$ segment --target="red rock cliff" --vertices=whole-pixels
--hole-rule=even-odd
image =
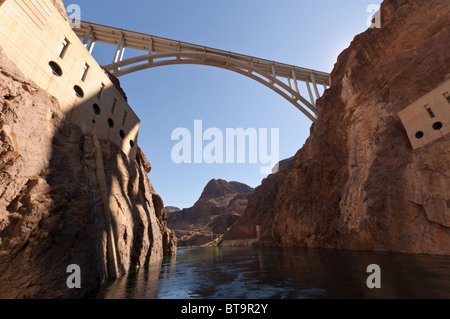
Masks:
[[[224,239],[256,238],[255,225],[261,225],[261,244],[289,246],[324,247],[344,249],[406,252],[411,253],[450,254],[450,135],[445,136],[422,148],[413,150],[398,116],[398,112],[449,78],[450,62],[449,3],[444,0],[385,0],[381,6],[382,28],[368,30],[354,39],[349,48],[340,55],[332,73],[332,86],[318,102],[320,112],[318,121],[311,127],[311,135],[303,148],[276,174],[268,177],[255,192],[243,216],[226,235]]]

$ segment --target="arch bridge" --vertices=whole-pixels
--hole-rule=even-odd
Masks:
[[[81,20],[78,27],[73,29],[91,54],[96,42],[110,44],[116,46],[115,54],[111,64],[103,66],[109,72],[118,77],[142,70],[161,66],[182,64],[205,65],[216,67],[233,71],[248,77],[268,87],[290,102],[312,121],[316,120],[318,112],[315,101],[321,96],[319,86],[323,86],[324,91],[331,85],[330,74],[318,71],[232,52],[160,37],[87,22]],[[145,52],[143,55],[124,59],[126,47]],[[305,84],[309,96],[309,100],[301,95],[299,82]]]

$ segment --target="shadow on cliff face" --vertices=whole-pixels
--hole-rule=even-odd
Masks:
[[[139,148],[135,158],[128,158],[117,145],[107,141],[100,141],[96,146],[96,137],[90,133],[84,134],[81,128],[71,123],[61,111],[57,101],[28,79],[0,52],[0,104],[2,108],[0,123],[1,148],[0,153],[0,298],[78,298],[107,280],[161,259],[163,255],[173,253],[175,249],[171,235],[166,226],[166,217],[161,198],[155,193],[147,176],[151,166]],[[73,263],[81,267],[81,289],[68,289],[67,280],[71,273],[67,273],[67,267]],[[87,106],[86,119],[90,122],[94,117],[93,104],[98,103],[97,97],[85,98],[82,106]],[[112,94],[113,88],[108,88],[104,94]],[[103,171],[105,178],[104,183],[99,176]],[[109,232],[109,217],[113,233]],[[103,161],[98,162],[99,154]]]

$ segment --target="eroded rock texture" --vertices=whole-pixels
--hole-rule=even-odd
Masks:
[[[449,78],[450,58],[449,3],[443,0],[385,0],[381,6],[382,28],[368,30],[355,38],[350,47],[340,55],[332,73],[332,86],[318,102],[320,113],[318,121],[312,126],[311,135],[304,147],[276,174],[268,177],[255,192],[244,215],[226,235],[224,239],[256,238],[255,225],[261,225],[261,244],[289,246],[324,247],[344,249],[404,252],[450,255],[450,136],[445,136],[422,148],[413,150],[398,116],[398,112]]]

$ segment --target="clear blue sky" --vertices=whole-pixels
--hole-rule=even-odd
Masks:
[[[215,127],[225,132],[226,128],[280,128],[280,159],[292,157],[301,148],[308,137],[311,123],[299,110],[270,89],[250,79],[229,71],[205,66],[179,66],[175,65],[146,70],[119,78],[129,98],[129,103],[142,121],[138,142],[152,164],[152,171],[149,176],[156,190],[162,197],[166,206],[191,207],[198,198],[207,182],[213,178],[238,181],[257,187],[265,176],[260,174],[260,164],[174,164],[171,158],[171,151],[176,142],[171,140],[172,131],[179,127],[189,128],[193,133],[194,120],[202,120],[204,128]],[[381,4],[380,0],[169,0],[64,0],[67,7],[71,3],[80,5],[83,20],[240,53],[331,73],[339,53],[347,47],[355,36],[367,29],[366,21],[370,14],[366,10],[369,4]],[[93,54],[101,65],[112,63],[115,48],[107,45],[97,44]],[[137,53],[126,51],[125,58]]]

